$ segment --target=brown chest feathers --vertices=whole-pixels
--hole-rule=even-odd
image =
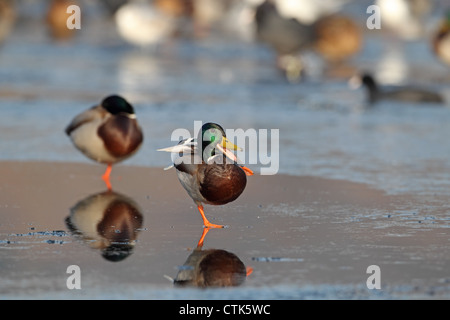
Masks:
[[[136,151],[141,144],[143,140],[142,132],[138,125],[136,120],[123,116],[116,116],[105,122],[98,130],[98,134],[104,142],[106,149],[114,156],[119,157],[126,156]]]
[[[238,198],[245,188],[246,184],[246,175],[242,169],[238,166],[233,164],[213,164],[211,165],[202,165],[200,171],[200,192],[205,199],[212,204],[219,205],[228,203]]]

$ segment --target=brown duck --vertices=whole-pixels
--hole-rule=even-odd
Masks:
[[[89,158],[100,163],[108,164],[107,168],[102,178],[105,182],[108,188],[111,189],[111,185],[109,179],[113,164],[121,161],[133,155],[139,148],[143,141],[143,133],[138,123],[132,106],[123,98],[115,94],[104,99],[100,104],[89,109],[76,116],[68,126],[65,131],[69,136],[76,147],[85,155]]]
[[[223,228],[223,226],[210,223],[205,216],[202,203],[214,205],[222,205],[236,200],[244,190],[247,182],[246,175],[253,175],[253,172],[249,169],[236,163],[237,159],[235,155],[229,149],[238,150],[239,148],[228,140],[222,127],[215,123],[205,123],[202,128],[196,141],[194,138],[181,140],[177,146],[157,150],[162,151],[172,152],[172,159],[173,165],[176,169],[177,175],[182,185],[196,204],[201,215],[206,228]],[[201,154],[197,151],[202,150]],[[199,147],[201,141],[201,149]]]

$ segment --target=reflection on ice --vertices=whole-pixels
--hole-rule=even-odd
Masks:
[[[81,200],[70,209],[70,215],[65,219],[68,230],[77,238],[81,240],[89,247],[100,251],[104,259],[111,261],[120,261],[128,257],[133,251],[140,228],[142,227],[143,219],[139,206],[131,199],[125,196],[112,191],[107,191],[92,195],[86,198]]]
[[[234,253],[221,249],[209,249],[203,250],[204,239],[209,229],[204,227],[202,236],[197,247],[189,256],[184,264],[180,269],[175,279],[172,279],[175,286],[180,287],[191,286],[203,288],[210,287],[223,287],[238,286],[243,284],[248,276],[252,271],[251,267],[246,268],[244,264]]]

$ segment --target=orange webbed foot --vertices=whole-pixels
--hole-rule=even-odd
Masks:
[[[198,205],[198,209],[203,219],[204,227],[209,229],[210,228],[223,228],[226,226],[214,224],[209,222],[206,217],[204,213],[203,207],[202,205]]]

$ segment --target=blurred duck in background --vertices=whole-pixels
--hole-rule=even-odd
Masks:
[[[279,11],[275,2],[267,0],[257,7],[255,16],[256,30],[256,34],[257,40],[267,44],[273,48],[277,56],[277,67],[284,72],[289,81],[295,81],[300,78],[303,71],[303,65],[301,59],[298,55],[300,51],[304,50],[310,47],[312,43],[314,35],[313,30],[311,26],[301,22],[297,18],[283,16],[281,12]]]
[[[277,66],[284,72],[289,81],[299,80],[305,68],[301,60],[300,54],[306,50],[315,50],[327,62],[331,63],[342,62],[360,51],[362,40],[362,34],[360,28],[352,19],[335,13],[344,2],[314,2],[307,0],[298,1],[284,0],[266,0],[257,7],[255,18],[257,39],[271,46],[277,54]]]
[[[129,1],[127,0],[103,0],[99,2],[108,10],[111,15],[114,15],[120,7],[127,3]]]
[[[439,28],[434,37],[432,45],[433,47],[434,53],[438,56],[441,61],[450,66],[450,10],[446,13],[446,17],[442,21]]]
[[[173,36],[176,30],[176,22],[174,17],[154,5],[152,1],[146,0],[133,0],[135,1],[130,1],[120,7],[115,14],[115,20],[118,32],[121,37],[130,44],[144,48],[147,47],[155,47]]]
[[[333,63],[339,63],[358,53],[361,49],[363,39],[361,29],[351,18],[336,14],[334,14],[318,19],[314,24],[316,38],[314,43],[314,47],[326,61]]]
[[[14,26],[16,19],[16,11],[12,1],[8,0],[1,0],[0,3],[0,44],[4,42],[7,38],[11,32]]]
[[[173,35],[179,37],[189,37],[193,34],[192,27],[193,23],[192,23],[194,12],[194,0],[153,0],[154,6],[172,19],[174,20],[175,28]]]
[[[194,30],[194,36],[198,39],[203,39],[212,36],[220,35],[222,37],[227,37],[244,41],[249,42],[253,41],[254,37],[254,23],[255,9],[257,5],[261,4],[264,0],[223,0],[219,1],[215,0],[191,0],[193,6],[192,19]]]
[[[381,21],[381,26],[382,30],[389,30],[393,32],[402,39],[407,40],[415,40],[425,36],[426,27],[425,22],[432,9],[432,4],[430,0],[376,0],[375,3],[380,9]]]
[[[58,40],[68,40],[72,38],[75,34],[76,29],[69,29],[67,26],[67,21],[71,14],[72,13],[67,13],[67,8],[71,5],[79,5],[77,1],[71,0],[51,0],[49,3],[47,13],[46,20],[49,30],[50,35],[53,39]]]
[[[194,0],[153,0],[154,6],[167,14],[171,16],[177,17],[192,16],[193,12]]]
[[[388,100],[411,103],[427,103],[440,104],[445,103],[444,98],[439,93],[421,88],[409,86],[397,86],[381,87],[370,73],[365,73],[352,77],[349,81],[351,88],[355,89],[364,86],[368,95],[368,103],[373,104],[381,100]]]

